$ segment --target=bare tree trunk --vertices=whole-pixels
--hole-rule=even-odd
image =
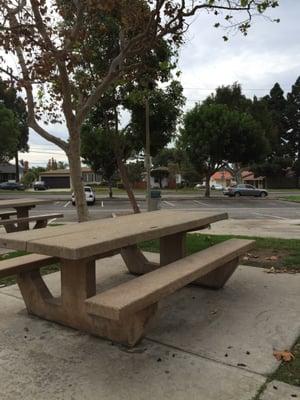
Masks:
[[[121,178],[122,181],[128,196],[130,202],[133,209],[134,213],[140,213],[140,210],[135,198],[134,194],[132,190],[130,182],[128,176],[127,169],[124,163],[122,158],[119,140],[119,127],[118,114],[117,105],[115,108],[115,134],[113,138],[113,141],[114,151],[118,167]]]
[[[112,198],[113,197],[112,184],[111,180],[109,179],[108,183],[109,193],[109,198]]]
[[[15,155],[15,172],[16,182],[19,182],[20,178],[19,167],[19,163],[18,150]]]
[[[67,152],[69,164],[71,179],[72,187],[74,191],[75,195],[75,199],[77,212],[78,222],[83,222],[88,220],[88,211],[82,179],[81,161],[80,154],[80,144],[79,133],[78,136],[74,135],[70,140],[68,154]]]
[[[210,178],[211,174],[208,172],[207,174],[206,172],[205,181],[205,197],[210,197]]]
[[[135,198],[134,194],[132,190],[127,171],[125,164],[124,164],[122,159],[119,154],[118,155],[116,151],[116,158],[118,166],[118,167],[121,177],[123,183],[129,199],[134,212],[135,213],[140,213],[140,210]]]
[[[235,163],[233,166],[234,173],[235,179],[237,184],[241,184],[243,183],[242,180],[242,173],[243,167],[242,169],[239,163]]]

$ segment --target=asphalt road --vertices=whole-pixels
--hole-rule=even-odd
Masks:
[[[211,211],[228,212],[229,217],[236,219],[260,219],[264,218],[279,219],[300,219],[300,204],[283,201],[270,198],[265,199],[255,198],[230,198],[216,197],[209,199],[190,199],[182,200],[174,198],[175,199],[162,200],[161,205],[162,209],[202,211]],[[94,206],[89,206],[90,216],[96,219],[109,217],[113,213],[119,214],[131,212],[129,201],[125,199],[99,199]],[[36,207],[31,213],[32,215],[37,214],[59,212],[64,213],[64,221],[76,221],[76,211],[67,196],[63,200],[60,195],[60,198],[51,204]],[[144,200],[138,198],[138,203],[142,211],[146,209],[146,204]],[[42,199],[46,196],[40,196]]]

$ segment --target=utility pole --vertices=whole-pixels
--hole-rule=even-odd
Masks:
[[[148,96],[146,96],[145,101],[145,125],[146,137],[145,158],[146,177],[147,187],[146,193],[147,203],[147,211],[150,211],[151,197],[151,167],[150,146],[150,135],[149,114],[149,103]]]

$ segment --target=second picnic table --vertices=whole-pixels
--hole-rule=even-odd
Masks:
[[[6,199],[0,200],[0,220],[8,232],[25,230],[29,230],[29,221],[30,223],[29,211],[39,205],[41,205],[53,203],[53,200],[48,199],[28,198],[19,198],[15,199]],[[36,222],[36,228],[47,226],[47,220],[49,215],[46,215],[37,217],[31,219]],[[62,214],[51,214],[50,218],[62,216]],[[1,214],[1,210],[11,209],[15,209],[15,212],[11,211],[5,211]],[[18,216],[16,221],[9,218],[14,215]]]
[[[167,295],[192,282],[216,288],[222,287],[237,267],[239,257],[252,246],[252,241],[238,239],[219,244],[210,249],[186,257],[186,233],[203,228],[214,222],[228,218],[227,213],[201,212],[158,211],[154,212],[138,214],[63,226],[35,231],[13,233],[0,236],[0,246],[44,255],[29,255],[23,263],[6,260],[10,265],[2,267],[2,274],[12,272],[17,274],[17,280],[29,313],[112,340],[133,345],[143,336],[149,322],[156,312],[158,300]],[[117,254],[121,254],[129,271],[134,274],[143,275],[96,295],[95,260]],[[53,297],[40,274],[39,267],[58,259],[61,267],[61,297],[57,298]],[[160,263],[149,262],[137,246],[140,242],[159,238],[160,244]]]

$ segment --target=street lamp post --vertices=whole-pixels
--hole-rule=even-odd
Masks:
[[[150,134],[149,113],[149,101],[147,96],[146,95],[145,102],[145,126],[146,136],[145,157],[146,178],[147,186],[146,190],[147,206],[147,211],[150,211],[151,195],[151,167],[150,146]]]

